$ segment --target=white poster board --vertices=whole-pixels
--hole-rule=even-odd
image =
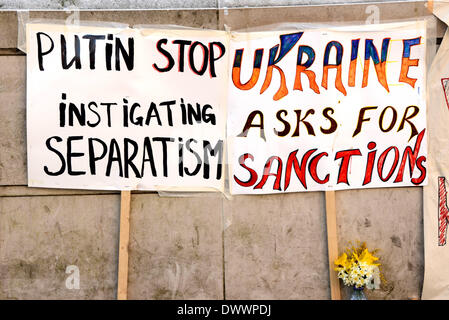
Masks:
[[[232,33],[229,52],[230,66],[227,131],[230,169],[231,194],[255,194],[359,188],[414,186],[426,185],[427,136],[426,131],[426,22],[415,22],[365,26],[268,32]]]
[[[227,37],[225,32],[201,30],[163,30],[55,25],[30,22],[27,26],[27,118],[28,186],[36,187],[119,190],[223,190],[225,131],[225,102],[227,79]]]

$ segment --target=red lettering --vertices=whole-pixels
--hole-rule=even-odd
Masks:
[[[341,183],[345,183],[349,186],[348,177],[348,169],[350,160],[352,156],[360,156],[361,154],[360,150],[358,149],[349,149],[351,150],[346,150],[337,152],[335,158],[335,160],[342,158],[339,171],[337,184]]]
[[[239,157],[239,164],[244,168],[249,171],[250,175],[250,176],[249,180],[245,182],[240,180],[234,174],[234,180],[240,185],[244,187],[249,187],[255,184],[257,180],[258,176],[255,170],[254,170],[245,165],[245,160],[249,158],[253,161],[254,161],[254,157],[250,154],[249,153],[245,153]]]
[[[262,189],[267,180],[269,176],[275,176],[276,178],[275,182],[273,186],[273,190],[277,190],[281,191],[280,183],[282,174],[282,161],[280,158],[276,156],[271,156],[267,161],[265,165],[264,170],[263,176],[259,183],[253,188],[256,189]],[[271,167],[274,160],[278,160],[278,169],[276,173],[271,173]]]
[[[375,160],[376,151],[372,151],[368,153],[367,163],[366,167],[365,176],[363,183],[363,185],[365,185],[371,182],[372,173]],[[376,147],[376,143],[374,142],[370,142],[368,145],[368,149],[373,149]]]
[[[413,172],[416,162],[420,149],[421,143],[423,139],[425,132],[426,129],[423,129],[419,134],[416,139],[415,146],[413,150],[408,146],[405,148],[399,169],[398,174],[394,182],[402,182],[405,168],[405,164],[408,158],[409,162],[410,176],[411,178],[413,176]]]
[[[395,169],[399,160],[399,151],[397,147],[393,146],[391,146],[383,152],[379,158],[378,163],[378,174],[380,179],[385,182],[389,180],[394,172]],[[394,162],[386,178],[383,178],[382,173],[383,175],[383,169],[387,155],[392,150],[394,150],[395,155]]]
[[[438,177],[438,183],[439,191],[438,195],[439,211],[439,222],[438,235],[439,241],[437,245],[442,246],[446,245],[447,229],[449,220],[448,218],[449,214],[449,210],[447,204],[447,193],[445,183],[445,177]]]
[[[307,190],[306,177],[306,165],[309,158],[317,149],[311,149],[304,154],[301,161],[301,165],[300,166],[296,155],[298,150],[291,152],[288,158],[286,168],[285,179],[285,183],[284,190],[288,190],[287,189],[290,183],[292,167],[294,168],[296,175],[303,186]]]
[[[310,174],[314,181],[315,181],[320,184],[324,184],[328,182],[329,180],[329,175],[328,173],[322,181],[318,176],[317,171],[317,167],[320,159],[324,156],[328,156],[329,155],[325,152],[323,152],[317,155],[313,158],[312,159],[309,164],[309,170]]]

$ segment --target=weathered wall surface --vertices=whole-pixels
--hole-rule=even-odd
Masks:
[[[365,2],[393,2],[398,0],[317,0],[167,0],[163,1],[155,0],[84,0],[0,0],[0,8],[7,9],[42,9],[46,10],[63,9],[71,6],[75,6],[82,9],[180,9],[193,8],[198,9],[203,8],[212,9],[228,7],[228,8],[245,7],[289,6],[300,5],[347,4]]]
[[[222,205],[222,198],[216,195],[209,195],[203,198],[182,197],[184,198],[166,197],[161,198],[156,194],[138,194],[132,196],[132,211],[130,221],[130,254],[129,299],[224,299],[223,286]]]
[[[116,286],[119,209],[119,195],[95,196],[83,196],[73,195],[55,197],[51,196],[13,197],[2,197],[0,201],[0,299],[115,299]],[[67,276],[66,267],[75,264],[79,269],[82,283],[79,290],[68,290],[65,285]]]
[[[319,192],[261,196],[241,196],[226,199],[217,194],[204,197],[161,197],[154,193],[138,193],[132,195],[130,227],[129,299],[330,299],[324,194]],[[0,11],[0,299],[60,298],[67,299],[114,299],[116,295],[120,198],[118,192],[106,192],[26,188],[25,65],[26,57],[15,49],[17,41],[17,17],[15,11]],[[422,188],[396,188],[342,191],[336,193],[339,246],[344,247],[348,241],[366,240],[371,248],[379,248],[388,284],[368,295],[374,299],[404,299],[420,297],[423,274]],[[136,24],[177,24],[203,28],[223,29],[225,24],[236,29],[281,22],[365,21],[367,4],[350,6],[322,7],[263,8],[216,10],[81,11],[81,20],[115,21]],[[378,5],[381,21],[419,17],[428,14],[423,2]],[[66,288],[66,268],[70,265],[78,266],[80,274],[80,290]],[[32,11],[29,16],[65,19],[67,14],[61,11]],[[444,28],[438,24],[438,35],[442,35]]]
[[[230,201],[226,201],[223,208],[229,225],[225,230],[225,246],[226,298],[234,299],[329,299],[329,285],[326,232],[325,227],[324,193],[316,192],[308,193],[259,196],[239,196]]]

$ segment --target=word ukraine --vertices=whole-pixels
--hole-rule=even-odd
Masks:
[[[321,88],[328,89],[329,70],[336,69],[335,87],[346,96],[347,92],[343,83],[343,76],[342,63],[344,51],[348,51],[349,67],[347,71],[347,86],[355,87],[355,79],[361,39],[352,39],[350,47],[345,50],[343,44],[334,40],[327,43],[323,55]],[[279,71],[280,81],[279,87],[273,97],[274,100],[280,100],[288,94],[285,72],[279,64],[300,40],[304,32],[280,35],[280,43],[270,48],[265,77],[259,93],[264,93],[271,84],[274,70]],[[390,91],[388,85],[386,67],[391,38],[386,37],[382,39],[381,50],[376,47],[372,39],[365,39],[364,44],[363,67],[362,88],[367,87],[371,61],[373,62],[378,81],[388,93]],[[316,55],[315,50],[311,46],[300,44],[297,48],[293,89],[302,91],[303,87],[301,79],[302,74],[306,76],[309,82],[309,88],[319,95],[320,90],[316,80],[316,73],[309,68],[314,64]],[[232,72],[232,79],[234,86],[241,90],[250,90],[257,84],[261,73],[261,66],[264,54],[264,48],[255,49],[253,68],[250,78],[242,84],[241,71],[244,49],[235,50]],[[409,67],[418,65],[420,59],[410,59],[411,47],[421,44],[421,36],[410,39],[402,39],[403,46],[400,71],[397,77],[398,81],[409,84],[414,87],[416,80],[408,76]]]

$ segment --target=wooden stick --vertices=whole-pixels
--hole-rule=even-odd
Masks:
[[[433,13],[433,7],[434,1],[432,0],[428,0],[426,4],[427,4],[427,8],[430,13]]]
[[[334,269],[334,262],[338,257],[338,248],[337,229],[336,216],[335,195],[335,191],[325,191],[326,213],[327,232],[328,246],[329,272],[331,295],[331,300],[341,300],[340,283],[335,270]]]
[[[119,250],[118,273],[118,277],[117,300],[127,300],[128,282],[128,264],[129,230],[130,205],[131,201],[131,191],[121,191],[121,200],[120,223]]]

